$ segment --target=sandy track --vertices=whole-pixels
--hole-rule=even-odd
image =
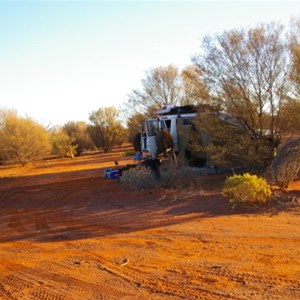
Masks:
[[[0,169],[0,176],[16,176],[0,179],[0,299],[43,299],[47,300],[70,299],[300,299],[300,209],[268,211],[263,213],[239,211],[234,212],[218,191],[203,192],[187,199],[167,199],[157,202],[162,197],[159,191],[132,192],[117,182],[101,178],[104,167],[111,165],[116,156],[96,156],[72,161],[55,161],[47,163],[47,168],[42,165],[34,165],[21,169]],[[299,197],[298,186],[294,186],[294,194]],[[124,157],[120,164],[129,163]]]

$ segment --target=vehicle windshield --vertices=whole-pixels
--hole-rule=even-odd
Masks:
[[[147,123],[146,122],[148,136],[156,136],[157,132],[158,132],[159,128],[158,129],[159,124],[158,120],[148,120]]]

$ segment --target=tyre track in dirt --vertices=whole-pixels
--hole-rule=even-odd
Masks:
[[[0,297],[1,297],[0,299],[3,300],[18,300],[18,299],[12,296],[11,293],[8,292],[1,283],[0,281]]]
[[[110,272],[107,274],[106,270],[99,268],[99,264],[95,260],[90,258],[87,256],[82,256],[78,255],[74,256],[73,255],[65,258],[63,262],[51,262],[49,261],[43,264],[46,269],[51,271],[54,274],[58,274],[59,270],[64,270],[65,272],[64,276],[72,278],[77,278],[75,279],[85,283],[88,282],[89,290],[99,291],[96,288],[102,285],[102,291],[108,294],[112,294],[112,287],[118,286],[118,288],[122,288],[122,293],[116,293],[116,297],[120,297],[124,296],[124,290],[129,289],[133,290],[135,295],[140,295],[136,298],[141,299],[147,299],[148,293],[146,293],[131,282],[129,282],[123,278],[116,276]],[[103,272],[104,270],[106,275],[105,280],[105,284],[99,283],[99,277],[103,276]],[[82,287],[74,282],[76,284],[75,288]],[[83,270],[82,274],[80,270]],[[95,289],[92,287],[96,287]]]
[[[47,264],[43,263],[43,268],[39,267],[25,267],[20,264],[14,264],[10,263],[6,273],[11,272],[15,274],[21,273],[22,278],[18,277],[15,275],[9,275],[0,277],[0,296],[4,295],[7,299],[15,300],[24,298],[16,298],[12,295],[18,293],[23,293],[23,295],[31,295],[34,299],[43,300],[65,300],[72,299],[77,300],[79,295],[89,295],[93,294],[93,298],[86,298],[88,299],[103,299],[103,295],[109,295],[111,299],[119,299],[125,296],[131,296],[132,299],[147,299],[144,292],[139,291],[137,287],[133,286],[134,292],[124,293],[124,290],[116,289],[113,283],[114,279],[105,277],[102,284],[99,280],[100,274],[98,274],[98,281],[93,280],[97,276],[93,276],[92,282],[74,277],[80,277],[80,270],[74,266],[73,270],[69,264],[48,261]],[[48,282],[48,286],[41,286],[44,280]],[[70,270],[69,274],[64,274],[60,271]],[[118,281],[118,287],[120,287],[120,283]],[[100,272],[99,267],[96,269]],[[91,270],[90,275],[94,272]],[[73,291],[69,291],[71,287]],[[12,290],[11,294],[8,290]],[[139,295],[139,297],[135,297],[135,295]],[[76,256],[76,261],[79,261]]]
[[[35,299],[48,300],[64,300],[67,298],[63,295],[61,295],[49,290],[47,290],[43,288],[37,288],[39,289],[35,289],[31,294]]]
[[[233,299],[239,299],[228,293],[223,294],[209,290],[199,286],[192,288],[187,285],[180,285],[173,282],[164,278],[155,278],[148,276],[144,275],[140,272],[136,272],[136,271],[129,267],[122,267],[108,261],[97,255],[87,252],[87,255],[97,263],[99,268],[108,272],[116,276],[118,276],[126,280],[126,281],[134,283],[135,285],[148,290],[153,293],[164,294],[171,296],[178,297],[185,299],[200,299],[207,300],[212,299],[216,300]]]
[[[273,275],[262,270],[258,274],[254,272],[240,272],[233,268],[229,268],[222,264],[220,260],[214,264],[203,263],[201,264],[196,263],[197,267],[190,267],[181,266],[179,270],[168,270],[180,276],[181,273],[189,274],[193,268],[197,268],[198,269],[191,272],[196,272],[195,278],[203,280],[203,282],[211,280],[222,282],[228,282],[231,287],[234,283],[238,292],[233,294],[249,297],[255,295],[258,297],[255,299],[263,299],[266,297],[264,291],[268,289],[271,289],[276,292],[272,299],[300,299],[300,280],[297,280],[297,276],[293,279],[284,277],[279,275]],[[217,244],[218,253],[227,253],[231,248],[238,252],[255,246],[248,244],[240,243],[232,244],[228,240],[216,235],[208,234],[183,233],[179,232],[166,230],[164,235],[156,234],[150,237],[161,240],[165,240],[166,236],[170,236],[187,241],[187,243],[199,243],[200,239],[205,245],[212,244],[214,248]],[[258,288],[261,292],[256,292]],[[243,290],[248,290],[246,294]],[[192,279],[193,276],[187,275]],[[171,242],[170,238],[167,242]]]
[[[260,299],[266,298],[264,290],[273,290],[273,294],[272,299],[300,299],[300,281],[295,280],[277,276],[272,276],[268,274],[264,275],[244,272],[236,272],[224,267],[216,266],[211,266],[207,268],[207,273],[229,281],[236,282],[253,297],[255,296]]]
[[[297,289],[298,288],[300,292],[300,281],[285,278],[276,276],[276,277],[269,275],[264,275],[252,274],[244,272],[235,272],[231,271],[228,269],[220,267],[211,267],[209,272],[212,274],[219,276],[225,277],[232,281],[250,283],[250,282],[257,283],[263,285],[269,286],[271,285],[275,286],[282,285],[287,286],[293,289]]]
[[[3,285],[7,286],[7,285],[14,289],[15,290],[22,290],[27,289],[33,287],[33,283],[30,282],[22,278],[20,278],[14,275],[10,275],[6,276],[1,280]]]
[[[6,293],[7,299],[13,300],[26,299],[30,298],[30,299],[53,300],[61,300],[68,299],[65,295],[52,291],[46,287],[40,287],[43,283],[41,280],[41,276],[30,276],[33,275],[27,272],[28,268],[24,268],[21,264],[10,264],[7,269],[6,273],[12,272],[16,275],[9,274],[11,275],[2,276],[0,279],[0,285],[6,287],[6,291],[7,290],[11,291]]]
[[[71,292],[66,292],[66,287],[70,287],[79,294],[92,293],[92,299],[103,299],[102,295],[108,295],[117,299],[123,297],[127,287],[132,293],[127,293],[133,299],[147,299],[148,294],[161,295],[186,299],[252,299],[266,299],[263,291],[270,288],[275,294],[271,299],[300,299],[300,284],[298,280],[264,274],[257,274],[245,272],[238,272],[221,265],[205,264],[198,267],[194,274],[185,277],[181,284],[175,279],[159,278],[152,274],[146,274],[131,266],[122,267],[118,264],[88,251],[82,250],[76,255],[66,255],[63,261],[44,260],[39,263],[40,267],[26,267],[21,264],[10,264],[7,268],[7,276],[0,276],[0,299],[23,299],[14,297],[16,292],[22,292],[26,295],[30,294],[34,299],[49,300],[76,299]],[[213,287],[208,284],[209,279],[235,283],[239,291],[232,293],[209,290]],[[41,286],[36,283],[45,280],[52,282],[52,288]],[[107,273],[103,282],[98,282],[103,272]],[[182,266],[181,270],[184,274],[188,273],[188,269]],[[115,285],[122,291],[115,290]],[[178,275],[182,275],[178,270]]]
[[[265,273],[262,269],[259,274],[253,272],[240,272],[228,267],[220,265],[216,261],[216,264],[205,264],[196,272],[205,278],[208,276],[215,276],[225,282],[228,281],[235,282],[240,285],[255,290],[258,286],[262,292],[265,289],[273,289],[279,292],[278,296],[274,296],[274,299],[283,299],[285,291],[290,294],[290,299],[300,299],[300,280],[298,280],[297,276],[293,279],[284,277],[277,274],[273,276],[269,273]],[[260,249],[261,245],[259,246],[251,245],[252,242],[246,243],[244,239],[243,243],[232,243],[230,237],[226,238],[211,234],[201,234],[201,235],[193,233],[184,233],[168,230],[166,235],[186,240],[188,237],[190,242],[197,242],[200,240],[206,244],[210,244],[217,245],[218,251],[220,253],[230,251],[231,248],[238,252],[246,250],[255,247]],[[284,238],[288,242],[295,241],[295,238]],[[261,294],[261,298],[263,298],[263,294]]]

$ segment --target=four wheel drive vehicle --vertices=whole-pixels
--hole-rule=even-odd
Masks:
[[[190,105],[165,108],[157,112],[157,119],[147,119],[142,122],[141,131],[138,144],[144,160],[158,160],[167,153],[172,154],[167,157],[173,157],[176,163],[178,158],[183,162],[191,166],[215,168],[215,164],[212,158],[204,151],[200,152],[197,148],[198,146],[221,145],[224,141],[215,139],[217,137],[210,136],[205,128],[200,128],[210,119],[214,119],[219,125],[219,130],[226,131],[231,135],[235,135],[239,134],[247,136],[256,144],[264,145],[264,149],[266,158],[266,162],[270,160],[270,155],[278,144],[278,138],[254,130],[241,119],[220,110],[216,107],[208,105],[202,105],[196,106]]]
[[[141,140],[140,142],[142,155],[147,158],[157,158],[158,155],[167,152],[172,151],[177,154],[183,150],[181,146],[182,138],[181,134],[185,126],[188,131],[190,131],[193,124],[192,121],[196,118],[197,112],[194,106],[186,106],[165,108],[157,113],[157,119],[147,119],[142,124]]]

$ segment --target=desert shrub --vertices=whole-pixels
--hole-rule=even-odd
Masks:
[[[7,112],[0,121],[0,158],[2,163],[19,163],[23,165],[30,162],[42,159],[48,156],[51,150],[50,138],[47,129],[33,120],[27,117],[26,118],[20,117],[16,114]]]
[[[114,147],[123,143],[125,139],[126,135],[126,131],[119,119],[119,110],[112,106],[110,107],[104,107],[90,113],[89,120],[91,124],[87,128],[88,132],[92,141],[96,147],[103,149],[106,154],[109,151]]]
[[[281,187],[286,187],[296,178],[300,175],[300,138],[295,138],[297,139],[290,140],[283,144],[278,150],[278,154],[271,163],[270,168],[271,180],[276,184]]]
[[[201,177],[199,171],[195,168],[193,168],[185,166],[180,166],[182,167],[172,167],[165,169],[161,171],[161,184],[163,187],[175,189],[190,188],[197,188],[201,187]]]
[[[201,186],[200,174],[196,170],[189,167],[177,167],[173,165],[168,165],[160,168],[160,176],[158,180],[157,175],[151,168],[140,165],[136,167],[123,172],[123,174],[120,180],[121,183],[125,183],[129,185],[135,189],[146,189],[155,187],[158,188],[169,188],[174,189],[191,188],[189,187],[197,188]]]
[[[272,193],[270,187],[264,178],[258,177],[255,175],[251,175],[248,173],[241,175],[235,175],[230,177],[226,179],[224,188],[223,189],[223,195],[229,197],[229,201],[234,204],[239,202],[246,203],[263,203],[270,199]]]
[[[154,175],[153,171],[151,169],[141,165],[138,165],[137,167],[124,171],[122,176],[120,177],[120,181],[121,183],[125,183],[132,187],[133,188],[138,190],[143,189],[151,188],[158,185],[158,181]]]
[[[51,137],[52,145],[52,150],[53,154],[57,155],[60,157],[69,157],[74,158],[76,152],[77,146],[78,145],[73,145],[70,137],[60,128],[54,128],[52,131]]]

